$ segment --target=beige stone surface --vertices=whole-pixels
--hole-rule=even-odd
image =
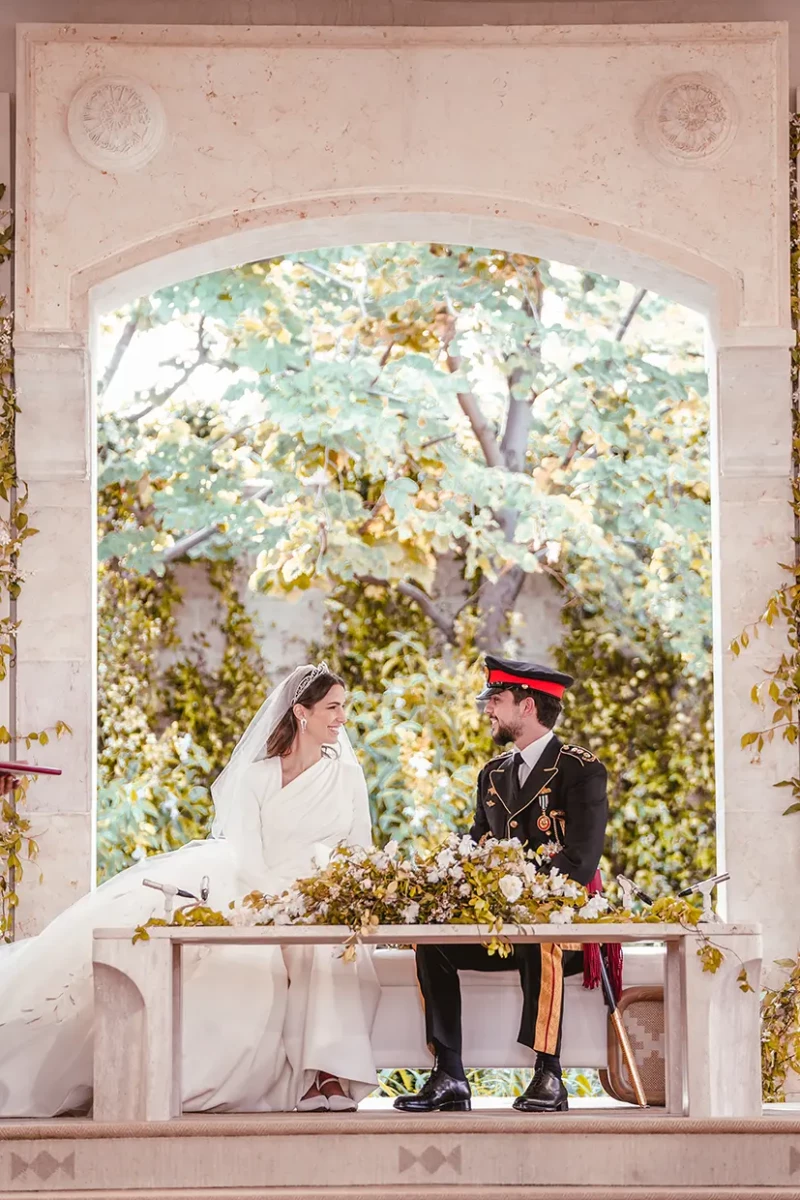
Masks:
[[[0,1126],[0,1198],[33,1193],[63,1197],[120,1195],[187,1197],[219,1195],[282,1196],[291,1187],[304,1196],[361,1194],[368,1196],[532,1196],[553,1200],[574,1187],[576,1196],[637,1199],[679,1197],[796,1197],[798,1120],[698,1121],[621,1113],[614,1116],[566,1114],[531,1118],[511,1112],[409,1117],[398,1114],[362,1113],[337,1118],[316,1114],[278,1114],[255,1117],[192,1118],[158,1125],[102,1126],[79,1120]]]
[[[586,923],[573,927],[546,925],[504,928],[508,942],[563,942],[578,937],[584,942],[615,941],[628,944],[642,939],[666,943],[664,983],[667,1112],[693,1118],[754,1117],[761,1113],[761,1095],[758,991],[740,989],[738,974],[743,967],[752,981],[760,978],[762,946],[758,927],[715,924],[698,930],[656,922],[647,925]],[[345,927],[323,926],[154,927],[147,940],[134,942],[132,929],[95,929],[93,945],[95,1013],[94,1116],[100,1122],[135,1120],[167,1122],[182,1112],[183,1031],[181,1002],[182,946],[344,944],[349,932]],[[361,936],[364,944],[376,945],[485,942],[488,931],[477,926],[451,925],[376,926]],[[372,1035],[378,1066],[420,1063],[420,1008],[405,995],[405,1007],[393,1009],[396,1020],[388,1046],[379,1042],[380,1021]],[[480,1026],[465,1026],[464,1057],[468,1065],[509,1065],[504,1054],[507,1034],[493,1035],[495,1021],[485,1021],[486,1011],[509,1020],[501,1002],[502,985],[489,992],[482,980],[486,1002]],[[575,1020],[583,1025],[576,1039],[588,1067],[606,1064],[601,995],[580,997],[581,988],[571,988],[565,1002],[565,1025]],[[709,935],[724,957],[713,974],[705,970],[697,953]],[[403,982],[395,969],[381,975],[384,994]]]
[[[380,199],[414,197],[419,210],[500,216],[509,203],[532,214],[543,210],[562,234],[609,242],[704,283],[722,297],[721,327],[786,325],[788,265],[771,264],[786,206],[785,131],[772,121],[788,86],[785,41],[777,25],[658,27],[654,26],[433,30],[238,29],[225,37],[200,27],[117,27],[60,27],[22,27],[20,49],[21,111],[36,115],[35,159],[21,157],[17,195],[23,211],[37,212],[36,226],[23,224],[18,248],[26,286],[17,299],[20,324],[26,330],[82,329],[86,287],[184,246],[225,236],[242,227],[371,208]],[[140,171],[114,174],[85,163],[66,134],[63,118],[80,87],[104,79],[129,79],[128,111],[137,81],[156,92],[167,114],[162,150]],[[702,149],[691,162],[655,156],[687,121],[684,110],[647,115],[651,93],[688,77],[722,108],[733,138],[722,155],[715,118],[705,110],[697,140]],[[122,137],[117,158],[123,167],[135,149]],[[38,274],[55,263],[47,288],[38,286]],[[448,128],[448,154],[441,154],[439,128]],[[476,178],[474,146],[483,148]],[[400,116],[388,143],[384,130]],[[702,185],[687,188],[687,172]],[[140,204],[144,177],[149,202]]]

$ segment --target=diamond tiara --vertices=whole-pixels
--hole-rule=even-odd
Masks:
[[[323,674],[329,673],[329,669],[326,663],[323,662],[310,669],[310,672],[303,677],[295,690],[294,696],[291,701],[290,708],[294,706],[315,679]]]

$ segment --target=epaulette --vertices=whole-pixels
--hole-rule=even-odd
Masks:
[[[579,746],[564,744],[561,749],[563,753],[568,753],[578,758],[584,762],[593,762],[598,761],[597,756],[592,753],[588,750]]]
[[[483,769],[494,768],[498,767],[500,764],[504,764],[513,759],[513,751],[507,751],[488,761]]]

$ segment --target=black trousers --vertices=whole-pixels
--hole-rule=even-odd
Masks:
[[[461,995],[458,974],[459,970],[498,971],[518,970],[523,994],[523,1009],[517,1041],[535,1051],[556,1055],[560,1054],[563,1013],[563,978],[582,969],[582,952],[569,950],[563,951],[559,944],[514,945],[512,954],[505,958],[489,954],[485,947],[478,945],[421,945],[416,948],[416,970],[424,1005],[427,1043],[434,1054],[436,1044],[462,1055]]]

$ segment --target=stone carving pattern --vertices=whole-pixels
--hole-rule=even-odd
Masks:
[[[38,1177],[41,1182],[46,1182],[55,1174],[61,1171],[68,1177],[74,1179],[75,1171],[75,1156],[74,1151],[68,1154],[60,1161],[47,1151],[41,1151],[29,1162],[12,1152],[11,1157],[11,1177],[12,1181],[18,1178],[27,1171],[31,1171]]]
[[[160,148],[164,130],[163,109],[155,91],[136,80],[120,77],[96,80],[81,88],[70,105],[68,124],[71,139],[78,153],[90,164],[106,170],[137,169],[150,160]]]
[[[735,133],[736,124],[733,100],[722,82],[706,75],[678,76],[663,82],[654,89],[648,105],[647,125],[650,138],[658,148],[674,159],[685,162],[702,161],[719,155],[726,150]]]
[[[461,1148],[458,1144],[448,1155],[435,1146],[428,1146],[423,1153],[418,1155],[405,1147],[400,1147],[398,1157],[398,1169],[401,1174],[417,1164],[421,1165],[429,1175],[437,1173],[446,1164],[450,1166],[456,1174],[460,1174],[462,1166],[461,1153]]]

